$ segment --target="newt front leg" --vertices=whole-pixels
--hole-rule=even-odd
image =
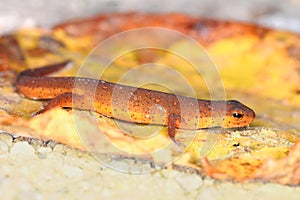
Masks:
[[[168,134],[171,139],[176,143],[178,143],[175,138],[176,132],[176,127],[180,127],[180,124],[182,120],[181,116],[177,114],[176,114],[173,113],[168,116],[168,125],[167,123],[168,129]]]
[[[85,100],[84,96],[83,96],[71,93],[66,93],[59,95],[56,97],[52,99],[42,107],[42,109],[32,114],[31,116],[35,116],[45,112],[52,109],[53,108],[58,107],[62,107],[60,108],[66,107],[70,108],[72,107],[81,109],[79,108],[85,108],[88,106]],[[90,105],[89,107],[91,107]]]

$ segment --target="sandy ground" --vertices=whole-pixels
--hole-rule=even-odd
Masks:
[[[14,138],[10,135],[5,133],[0,133],[0,183],[1,199],[113,199],[162,199],[166,200],[170,199],[242,199],[274,199],[272,200],[289,198],[291,200],[295,200],[299,199],[300,193],[300,188],[268,183],[241,183],[223,182],[215,181],[209,178],[203,178],[196,174],[192,174],[175,170],[157,168],[156,172],[141,174],[134,174],[122,173],[104,167],[95,159],[86,153],[66,147],[66,146],[50,142],[46,144],[38,140],[34,140],[26,138]],[[120,165],[129,165],[134,161],[129,159],[120,161]],[[156,167],[145,163],[140,163],[141,167],[146,168],[151,168]]]

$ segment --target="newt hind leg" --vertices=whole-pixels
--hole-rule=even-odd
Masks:
[[[53,108],[58,107],[65,107],[72,108],[70,107],[76,108],[87,109],[93,106],[88,105],[87,102],[84,97],[80,95],[74,94],[70,92],[71,93],[66,93],[59,95],[51,100],[42,107],[42,109],[36,112],[31,115],[32,117],[38,115],[47,111]]]

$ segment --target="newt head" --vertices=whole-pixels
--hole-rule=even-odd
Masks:
[[[223,122],[223,127],[225,128],[244,127],[248,126],[254,120],[255,116],[255,112],[250,108],[246,106],[238,101],[234,100],[230,100],[226,102],[226,116]]]

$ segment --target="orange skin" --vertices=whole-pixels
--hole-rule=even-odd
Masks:
[[[125,121],[144,124],[151,124],[164,125],[168,126],[168,133],[172,140],[174,140],[176,128],[187,129],[191,130],[214,127],[231,128],[246,127],[254,120],[255,114],[253,110],[246,106],[235,100],[223,101],[215,101],[203,100],[151,90],[122,85],[95,79],[72,77],[48,77],[44,76],[64,68],[70,61],[65,62],[44,67],[31,70],[25,70],[18,75],[17,82],[17,86],[18,92],[28,98],[35,99],[51,99],[41,110],[33,114],[36,115],[46,111],[54,107],[71,107],[79,109],[91,110],[104,115]]]

